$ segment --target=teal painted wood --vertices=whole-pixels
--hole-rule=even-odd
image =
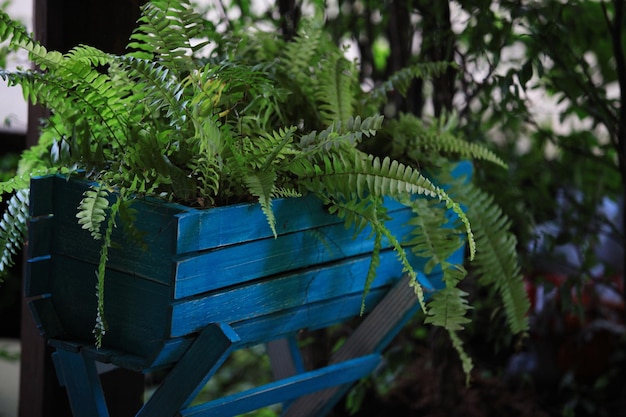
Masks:
[[[235,245],[221,247],[181,259],[176,262],[175,298],[181,298],[249,281],[266,276],[300,269],[363,254],[369,254],[373,247],[373,240],[364,238],[370,234],[370,229],[364,230],[357,239],[353,239],[353,234],[346,231],[344,225],[335,223],[331,225],[318,226],[306,225],[306,229],[291,231],[276,238],[268,237]],[[393,211],[394,217],[387,226],[398,232],[402,238],[411,232],[405,225],[412,215],[409,209]],[[207,269],[211,269],[212,275],[210,280],[206,279]],[[389,247],[388,243],[384,242],[385,247]],[[264,218],[260,220],[266,222]]]
[[[72,412],[75,417],[108,417],[109,415],[103,391],[94,362],[86,358],[82,354],[63,350],[59,350],[53,354],[55,367],[60,380],[62,381],[62,385],[66,386]]]
[[[239,341],[239,337],[227,324],[208,325],[198,336],[186,353],[167,375],[163,382],[149,400],[138,413],[136,417],[174,416],[181,409],[186,408],[197,395],[200,390],[219,368],[229,355]]]
[[[177,415],[187,417],[229,417],[239,415],[253,410],[298,397],[331,386],[339,385],[357,380],[371,373],[380,362],[381,356],[377,354],[372,354],[325,367],[321,369],[290,377],[237,394],[225,397],[197,406],[183,410]]]

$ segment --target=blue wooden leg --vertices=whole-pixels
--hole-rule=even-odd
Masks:
[[[60,349],[53,354],[53,358],[58,377],[62,385],[66,387],[73,415],[76,417],[108,417],[109,415],[106,404],[99,377],[96,368],[94,360],[87,357],[80,352],[72,352]]]
[[[173,417],[182,409],[187,407],[207,381],[212,377],[232,351],[234,347],[240,339],[229,325],[215,324],[204,329],[175,366],[171,370],[154,394],[138,413],[136,417]]]

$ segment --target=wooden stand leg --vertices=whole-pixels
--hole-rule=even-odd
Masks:
[[[239,338],[229,325],[209,325],[198,337],[179,361],[169,373],[153,395],[136,416],[141,417],[174,416],[182,409],[188,406],[206,382],[212,377],[232,351]]]
[[[57,374],[62,384],[66,387],[74,417],[107,417],[109,416],[104,395],[94,360],[86,357],[81,352],[71,352],[60,349],[52,355],[57,369]]]

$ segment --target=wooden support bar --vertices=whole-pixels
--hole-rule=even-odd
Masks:
[[[188,406],[204,385],[215,373],[234,349],[239,339],[236,333],[227,325],[210,325],[204,330],[200,334],[185,354],[168,374],[157,390],[140,411],[136,417],[174,416],[179,410]]]
[[[372,372],[379,363],[381,358],[379,354],[373,354],[326,367],[321,369],[304,373],[237,394],[221,398],[217,400],[181,411],[178,415],[186,417],[227,417],[239,415],[253,410],[291,399],[337,384],[342,384],[357,380]]]

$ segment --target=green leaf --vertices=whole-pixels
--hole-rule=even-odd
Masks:
[[[83,193],[83,197],[78,207],[78,211],[76,215],[78,222],[82,228],[89,231],[94,239],[98,240],[102,238],[102,235],[100,231],[102,224],[106,218],[105,210],[109,207],[109,201],[107,200],[108,192],[103,185],[96,185]]]

